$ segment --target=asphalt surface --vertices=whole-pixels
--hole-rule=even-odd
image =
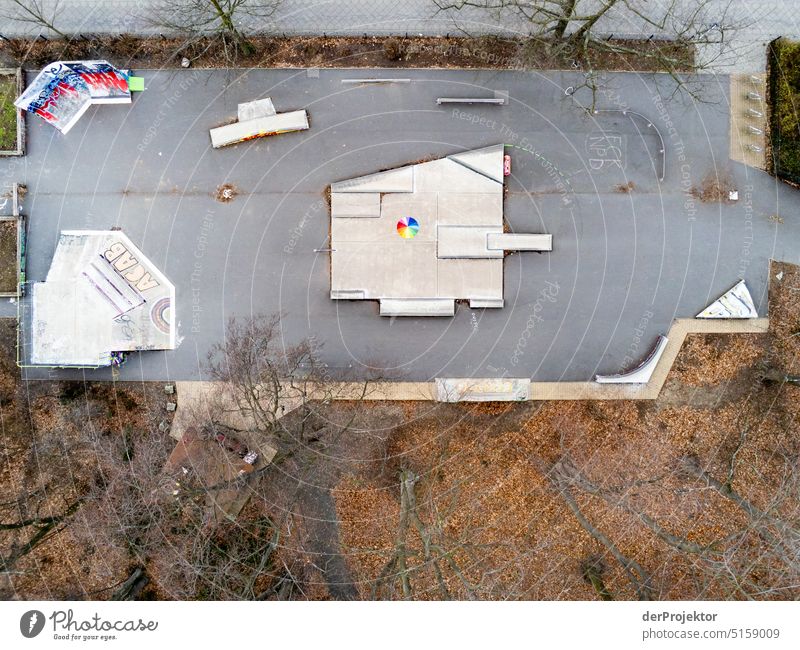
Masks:
[[[728,77],[699,77],[703,101],[673,95],[674,81],[622,74],[608,76],[596,108],[635,110],[655,122],[666,141],[666,176],[660,182],[660,141],[647,124],[616,113],[587,114],[580,104],[590,99],[585,89],[570,98],[563,89],[580,85],[581,75],[482,71],[256,70],[258,71],[138,71],[148,86],[129,106],[93,106],[66,137],[32,115],[28,119],[28,155],[21,161],[0,160],[0,179],[26,183],[30,191],[23,207],[29,218],[28,279],[44,279],[61,229],[121,227],[176,285],[180,346],[176,351],[133,354],[120,379],[201,379],[207,350],[222,339],[228,317],[279,312],[286,345],[314,336],[332,373],[365,374],[368,367],[387,377],[422,380],[438,377],[527,376],[539,381],[588,380],[596,373],[616,372],[641,360],[675,317],[691,317],[744,276],[762,316],[766,315],[768,258],[798,262],[800,195],[763,173],[728,161]],[[504,141],[514,161],[504,212],[513,230],[554,234],[554,252],[513,254],[505,260],[505,309],[473,310],[460,304],[454,319],[379,318],[377,303],[329,300],[329,256],[313,250],[326,247],[330,216],[323,194],[329,182]],[[271,95],[278,111],[308,108],[312,129],[212,151],[207,130],[235,117],[237,103]],[[700,202],[687,191],[711,173],[733,175],[741,200],[731,205]],[[436,106],[438,96],[492,96],[496,90],[509,93],[507,106]],[[356,86],[342,84],[341,79],[370,76],[412,78],[411,84]],[[222,183],[235,183],[240,195],[225,205],[214,200],[213,191]],[[82,372],[31,369],[27,377],[80,376]],[[93,378],[110,377],[108,369],[86,372]]]

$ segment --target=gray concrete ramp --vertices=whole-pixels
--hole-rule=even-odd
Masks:
[[[744,280],[740,280],[737,284],[697,315],[697,318],[708,318],[712,319],[729,318],[757,318],[758,314],[752,298]]]
[[[448,159],[460,164],[499,183],[504,182],[504,172],[503,168],[504,144],[499,144],[481,149],[469,151],[459,154],[448,155]]]
[[[219,148],[230,145],[261,137],[295,131],[307,130],[309,126],[306,110],[299,110],[262,117],[242,122],[238,122],[211,129],[210,134],[212,147]]]
[[[666,336],[660,335],[654,348],[645,360],[637,367],[627,372],[611,375],[596,375],[595,380],[598,383],[613,384],[611,383],[624,384],[647,384],[651,378],[658,365],[659,361],[667,346],[669,340]]]
[[[489,251],[552,251],[552,234],[507,233],[490,233],[487,237],[487,247]]]
[[[377,218],[381,216],[381,198],[380,193],[333,193],[331,196],[331,214],[333,218],[354,218],[358,217]]]
[[[414,191],[414,178],[413,167],[405,167],[332,183],[331,188],[332,193],[366,192],[373,193],[409,193]]]
[[[402,316],[406,317],[423,316],[438,316],[449,317],[454,315],[455,311],[455,301],[451,299],[380,299],[380,315],[389,317]]]

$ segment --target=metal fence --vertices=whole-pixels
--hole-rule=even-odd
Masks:
[[[466,6],[459,10],[440,11],[433,0],[265,0],[279,3],[276,12],[267,19],[251,19],[243,10],[236,14],[239,27],[246,33],[275,32],[296,35],[421,35],[430,36],[492,34],[524,34],[532,28],[532,24],[512,10],[501,12]],[[60,31],[69,34],[160,34],[164,29],[153,23],[154,7],[169,6],[169,0],[38,0],[47,16],[55,16],[54,23]],[[639,19],[632,12],[614,8],[604,16],[601,31],[610,31],[621,37],[639,37],[653,32],[654,27]],[[47,34],[40,26],[24,20],[25,12],[15,6],[12,0],[0,0],[0,14],[15,16],[0,27],[0,33],[7,37]],[[651,6],[651,11],[659,11],[659,6]],[[698,0],[681,0],[687,4]],[[764,0],[768,2],[780,2],[784,0]]]
[[[254,20],[245,15],[240,16],[240,28],[247,33],[272,32],[300,35],[321,34],[355,36],[363,35],[418,34],[429,36],[457,35],[468,29],[470,33],[493,33],[514,31],[516,20],[504,18],[501,25],[496,15],[475,9],[446,13],[438,12],[433,0],[282,0],[274,14],[267,20]],[[156,0],[40,0],[48,17],[55,11],[54,23],[60,31],[70,34],[159,34],[165,30],[151,21],[153,6],[165,4]],[[5,21],[0,30],[3,36],[9,37],[49,35],[38,25],[22,20],[24,12],[14,6],[10,0],[0,0],[0,12],[13,15],[17,18]]]

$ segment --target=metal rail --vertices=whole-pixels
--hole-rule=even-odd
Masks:
[[[365,78],[361,79],[345,79],[341,80],[341,84],[378,84],[399,83],[406,84],[411,82],[411,79],[407,78]]]
[[[480,104],[503,105],[506,103],[506,99],[501,97],[489,98],[456,98],[445,97],[441,98],[437,98],[437,105],[448,104]]]

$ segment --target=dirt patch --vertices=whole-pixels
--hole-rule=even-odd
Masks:
[[[632,192],[635,188],[635,184],[632,180],[625,184],[619,184],[615,185],[614,190],[615,192],[620,193],[627,194]]]
[[[769,310],[770,318],[770,329],[773,335],[770,339],[770,348],[768,352],[768,363],[787,375],[800,375],[800,267],[786,263],[772,262],[770,266]]]
[[[17,110],[13,103],[16,98],[17,92],[17,86],[16,75],[0,75],[0,151],[13,151],[17,149]]]
[[[558,47],[559,55],[552,55],[546,43],[494,37],[323,37],[253,37],[249,39],[253,52],[247,56],[241,55],[234,62],[237,67],[344,67],[437,68],[562,69],[574,69],[575,65],[596,70],[622,70],[657,71],[656,59],[648,54],[658,50],[660,57],[677,61],[677,70],[690,71],[694,60],[694,50],[682,44],[631,40],[616,40],[620,53],[614,53],[590,48],[585,60],[576,61],[574,56]],[[4,40],[0,45],[0,55],[8,61],[29,66],[41,66],[53,60],[107,58],[122,66],[134,67],[178,67],[183,57],[189,58],[193,67],[227,67],[232,65],[228,52],[215,40],[200,39],[189,42],[181,39],[161,38],[137,38],[128,35],[117,37],[99,37],[88,40],[60,41],[56,40],[32,42],[24,39]]]
[[[733,336],[719,334],[697,335],[688,335],[671,371],[672,379],[676,379],[688,386],[700,386],[731,381],[741,373],[753,368],[754,363],[765,354],[766,335],[752,334],[745,334]]]
[[[4,219],[0,221],[0,292],[9,293],[17,291],[17,224],[16,220],[10,219]]]
[[[238,194],[238,189],[234,184],[226,183],[219,186],[214,193],[215,200],[224,203],[232,202]]]

